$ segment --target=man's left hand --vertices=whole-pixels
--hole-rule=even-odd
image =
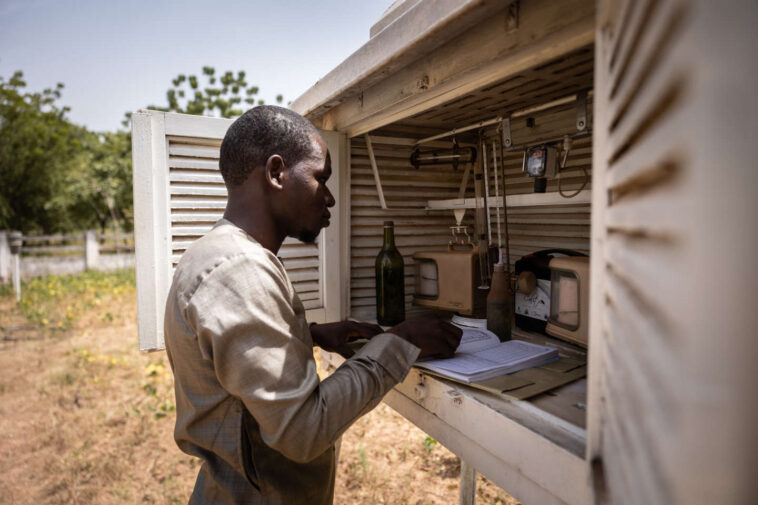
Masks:
[[[350,357],[355,353],[347,343],[360,339],[369,339],[376,335],[384,331],[379,325],[353,321],[339,321],[339,322],[320,324],[314,324],[310,326],[311,335],[314,343],[323,349],[332,352],[336,352],[346,358]]]

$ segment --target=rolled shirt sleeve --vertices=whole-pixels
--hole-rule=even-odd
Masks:
[[[197,337],[200,353],[213,363],[218,380],[225,390],[242,401],[260,427],[261,437],[266,444],[296,462],[307,462],[324,452],[354,420],[377,405],[386,392],[403,379],[418,355],[419,349],[396,335],[385,333],[376,336],[325,380],[319,381],[313,356],[312,341],[305,317],[305,311],[281,264],[272,254],[262,249],[258,254],[238,254],[216,266],[206,277],[187,301],[184,313],[186,323]]]

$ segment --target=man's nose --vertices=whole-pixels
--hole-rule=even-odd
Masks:
[[[326,203],[327,207],[333,207],[336,203],[336,201],[330,190],[326,187]]]

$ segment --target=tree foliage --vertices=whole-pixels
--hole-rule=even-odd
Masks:
[[[48,233],[67,232],[116,224],[123,228],[131,228],[131,150],[129,134],[125,132],[96,134],[70,122],[66,117],[68,109],[57,104],[64,86],[60,83],[39,93],[26,91],[22,72],[18,71],[8,80],[0,77],[0,190],[0,229],[15,229],[27,233]]]
[[[92,228],[96,226],[103,230],[110,227],[130,230],[133,226],[131,134],[125,131],[98,133],[89,132],[84,148],[86,152],[85,163],[69,173],[66,181],[67,191],[63,196],[72,219],[79,228]]]
[[[164,107],[149,106],[151,109],[185,113],[197,115],[212,115],[227,118],[239,116],[247,109],[257,104],[263,104],[264,100],[255,98],[260,89],[253,85],[249,85],[244,71],[233,72],[228,70],[219,76],[212,66],[204,66],[199,77],[193,74],[189,75],[181,74],[172,80],[172,86],[167,90],[166,95],[168,105]],[[276,98],[277,103],[283,103],[283,97],[280,93]]]
[[[70,122],[66,115],[70,109],[58,104],[64,85],[60,83],[41,92],[27,92],[22,72],[18,71],[8,79],[0,78],[0,229],[20,230],[25,233],[65,233],[97,228],[103,231],[108,228],[132,229],[133,223],[131,145],[131,134],[126,131],[96,133]],[[167,107],[150,107],[159,110],[224,117],[240,116],[248,107],[265,102],[257,97],[259,87],[249,85],[244,72],[227,71],[217,76],[214,67],[205,66],[199,76],[181,74],[172,80],[172,86],[166,91]],[[283,95],[277,95],[276,102],[283,103]]]

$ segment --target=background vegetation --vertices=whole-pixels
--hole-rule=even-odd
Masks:
[[[132,183],[130,113],[125,114],[124,129],[111,132],[94,132],[70,122],[67,116],[70,108],[60,105],[64,84],[58,83],[55,87],[36,92],[27,90],[22,71],[18,71],[9,78],[0,77],[0,214],[0,229],[21,231],[26,234],[67,233],[89,229],[130,231],[133,227]],[[166,105],[150,105],[149,109],[231,118],[241,114],[248,108],[264,101],[256,98],[258,87],[249,85],[244,72],[227,71],[217,76],[214,67],[205,66],[199,76],[180,74],[174,79],[166,93]],[[277,102],[282,104],[283,96],[277,95]]]

